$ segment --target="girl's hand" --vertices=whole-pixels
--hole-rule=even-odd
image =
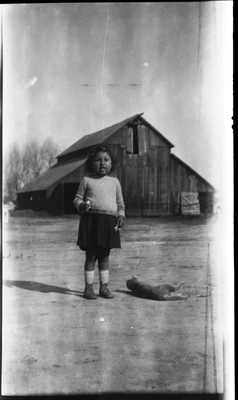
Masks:
[[[91,208],[90,201],[85,201],[87,202],[81,202],[79,207],[79,211],[87,211]]]
[[[118,229],[123,228],[124,224],[124,217],[123,216],[119,216],[117,220],[117,225]]]

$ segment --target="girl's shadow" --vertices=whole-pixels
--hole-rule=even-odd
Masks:
[[[12,288],[12,287],[16,287],[27,290],[40,292],[43,293],[57,293],[70,295],[74,295],[83,297],[83,292],[81,292],[60,287],[52,285],[49,285],[37,282],[30,281],[12,280],[4,280],[3,282],[5,286]]]

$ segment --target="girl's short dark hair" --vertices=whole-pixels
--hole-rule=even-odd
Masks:
[[[93,172],[93,167],[92,167],[94,156],[95,158],[96,153],[100,152],[104,152],[108,153],[111,159],[112,163],[112,168],[110,172],[114,171],[116,167],[117,162],[115,158],[108,147],[103,144],[97,144],[99,145],[95,145],[90,151],[88,157],[86,161],[86,168],[88,172]]]

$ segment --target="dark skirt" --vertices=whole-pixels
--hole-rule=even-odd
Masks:
[[[120,233],[114,229],[117,223],[117,217],[109,215],[101,214],[95,214],[82,214],[79,225],[77,245],[79,246],[81,250],[89,250],[99,246],[110,249],[115,248],[121,248]]]

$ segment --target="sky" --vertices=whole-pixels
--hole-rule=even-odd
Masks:
[[[50,135],[63,151],[85,135],[107,127],[139,113],[143,113],[143,117],[174,145],[172,152],[200,174],[219,190],[221,183],[221,174],[231,157],[232,125],[232,1],[210,1],[204,2],[62,3],[9,4],[2,6],[3,88],[3,146],[5,154],[13,143],[23,146],[31,139],[42,141]]]

